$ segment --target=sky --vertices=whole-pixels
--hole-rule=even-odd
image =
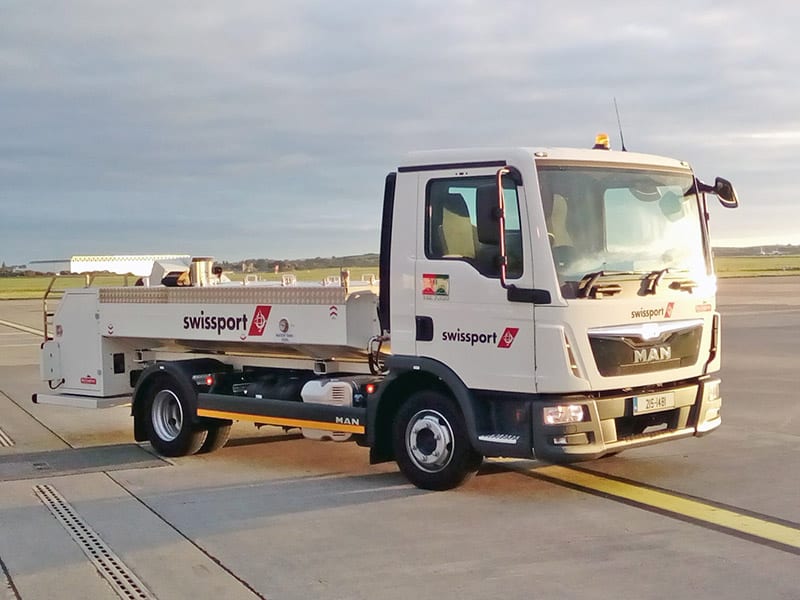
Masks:
[[[377,251],[384,177],[412,150],[485,146],[591,146],[596,132],[607,131],[616,150],[620,147],[614,100],[618,103],[627,149],[688,160],[702,180],[723,176],[734,182],[742,205],[735,211],[712,205],[711,228],[714,245],[800,244],[800,200],[796,194],[800,145],[800,4],[781,1],[673,2],[571,1],[306,1],[2,0],[0,7],[0,259],[8,264],[89,254],[187,253],[227,260],[337,256]]]

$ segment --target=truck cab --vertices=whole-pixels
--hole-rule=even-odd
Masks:
[[[728,181],[718,178],[714,187],[699,182],[686,162],[649,155],[604,150],[512,148],[480,151],[439,151],[413,154],[390,178],[393,203],[390,252],[384,254],[391,280],[390,321],[392,356],[387,360],[392,374],[434,373],[457,397],[474,445],[481,454],[532,457],[558,461],[594,458],[644,444],[710,432],[721,423],[719,383],[719,318],[715,304],[716,285],[707,225],[706,192],[718,193],[723,204],[732,208],[738,201]]]

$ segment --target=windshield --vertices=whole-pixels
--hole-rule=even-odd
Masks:
[[[562,285],[580,281],[584,275],[598,271],[648,273],[665,269],[699,278],[708,274],[709,267],[704,250],[700,205],[694,191],[694,179],[691,173],[624,168],[544,165],[537,168],[548,233],[559,280]]]

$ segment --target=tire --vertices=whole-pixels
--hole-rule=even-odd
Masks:
[[[462,414],[454,400],[438,392],[422,391],[412,395],[399,409],[393,425],[393,441],[396,460],[401,471],[418,488],[438,491],[452,489],[467,481],[479,468],[483,457],[470,445]]]
[[[148,439],[155,450],[163,456],[176,457],[194,454],[201,448],[207,438],[207,429],[193,425],[191,412],[193,408],[188,399],[194,392],[188,384],[183,385],[172,376],[163,375],[156,378],[149,387],[145,404],[145,424]]]
[[[227,442],[230,436],[232,425],[232,421],[220,421],[208,426],[206,438],[197,453],[208,453],[213,452],[223,447]]]

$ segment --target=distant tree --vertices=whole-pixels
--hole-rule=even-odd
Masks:
[[[344,267],[377,267],[379,263],[379,256],[376,252],[367,254],[338,257],[337,256],[296,259],[250,258],[235,262],[222,261],[218,263],[225,270],[231,271],[235,270],[245,272],[275,272],[276,266],[280,272],[287,272],[296,270],[319,269],[328,269],[337,270]]]

